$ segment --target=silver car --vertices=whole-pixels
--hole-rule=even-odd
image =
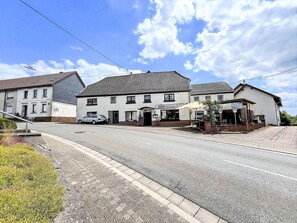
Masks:
[[[79,124],[84,123],[90,123],[94,124],[101,123],[107,123],[107,118],[103,115],[97,115],[91,114],[93,115],[88,115],[82,118],[78,119],[78,122]]]

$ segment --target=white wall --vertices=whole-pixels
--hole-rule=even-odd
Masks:
[[[191,95],[191,102],[194,102],[194,97],[199,97],[199,101],[204,101],[207,99],[204,97],[208,96],[211,96],[211,101],[216,101],[214,100],[218,101],[218,95],[223,95],[223,100],[230,100],[234,99],[234,94],[232,93],[218,93],[220,94],[216,94],[200,95]],[[229,104],[224,104],[223,106],[223,110],[231,109],[231,105]],[[193,120],[195,117],[195,111],[194,109],[191,113],[191,119]],[[196,111],[203,111],[203,109],[198,110]]]
[[[110,96],[106,97],[90,97],[78,98],[77,103],[77,118],[84,117],[88,112],[95,111],[99,114],[106,115],[104,116],[108,117],[108,111],[119,111],[119,121],[124,123],[125,119],[125,111],[138,111],[137,117],[141,111],[137,110],[143,107],[150,107],[154,108],[158,105],[167,105],[184,104],[189,103],[189,92],[180,92],[175,94],[175,102],[164,102],[164,93],[158,94],[146,94],[151,96],[151,103],[143,103],[144,99],[144,94],[138,95],[134,95],[116,96],[116,103],[111,105],[110,100]],[[180,120],[189,120],[189,110],[180,110],[179,114]],[[88,98],[97,98],[97,106],[86,106]],[[136,104],[126,104],[127,96],[135,96]],[[156,109],[154,110],[160,117],[161,109]]]
[[[223,95],[223,100],[230,100],[234,99],[234,94],[232,93],[219,93],[221,94],[216,94],[200,95],[191,95],[191,102],[194,102],[194,97],[199,97],[199,101],[203,101],[207,99],[204,98],[207,96],[211,96],[211,99],[212,101],[217,100],[218,102],[218,95]]]
[[[18,112],[21,116],[22,114],[22,106],[27,104],[28,108],[28,113],[27,117],[47,117],[51,116],[51,114],[52,108],[51,110],[52,102],[51,104],[52,96],[52,87],[40,87],[36,88],[29,88],[21,89],[17,90],[17,107],[16,112]],[[43,89],[47,89],[47,97],[43,97]],[[37,97],[33,99],[33,91],[37,89]],[[46,104],[46,112],[42,112],[42,104]],[[33,105],[34,104],[36,104],[36,113],[32,113]],[[28,91],[28,97],[26,100],[24,97],[24,91]]]
[[[272,96],[271,96],[256,89],[251,89],[251,87],[247,86],[245,86],[243,91],[239,91],[235,96],[235,98],[243,98],[247,99],[256,103],[253,107],[254,113],[254,115],[265,115],[265,119],[267,124],[278,125],[280,124],[280,119],[279,108],[276,104]]]
[[[76,117],[76,105],[69,104],[58,102],[53,101],[52,104],[52,117]]]
[[[4,107],[5,97],[5,92],[0,92],[0,110],[3,111],[4,111]],[[2,112],[1,114],[0,112],[0,118],[4,117],[3,116]]]

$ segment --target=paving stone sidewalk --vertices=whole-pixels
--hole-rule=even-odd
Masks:
[[[43,137],[46,147],[51,149],[51,156],[57,167],[62,173],[67,189],[66,209],[56,220],[56,222],[66,223],[81,222],[110,222],[114,223],[121,222],[134,222],[138,223],[143,222],[187,222],[168,208],[114,172],[104,167],[101,163],[68,145],[54,139],[47,137]]]

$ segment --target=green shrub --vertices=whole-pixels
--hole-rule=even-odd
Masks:
[[[63,201],[64,189],[60,184],[58,175],[50,160],[35,152],[33,147],[26,144],[17,144],[9,147],[0,145],[0,223],[25,222],[51,222],[63,208]]]
[[[16,129],[17,127],[16,123],[12,120],[4,118],[0,118],[0,129]]]

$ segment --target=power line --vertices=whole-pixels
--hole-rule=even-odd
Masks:
[[[106,59],[110,61],[118,67],[123,69],[127,71],[129,70],[127,69],[112,59],[102,53],[93,47],[89,44],[82,40],[78,37],[58,24],[40,12],[24,1],[23,0],[19,0],[19,1],[32,10],[48,21],[53,24],[60,29],[78,41],[87,47],[92,50]]]
[[[263,79],[276,76],[281,75],[287,73],[295,72],[296,71],[293,71],[297,69],[297,65],[296,67],[294,67],[290,69],[274,74],[270,75],[268,75],[261,77],[249,78],[236,81],[230,83],[228,84],[232,84],[243,81],[250,80]]]

